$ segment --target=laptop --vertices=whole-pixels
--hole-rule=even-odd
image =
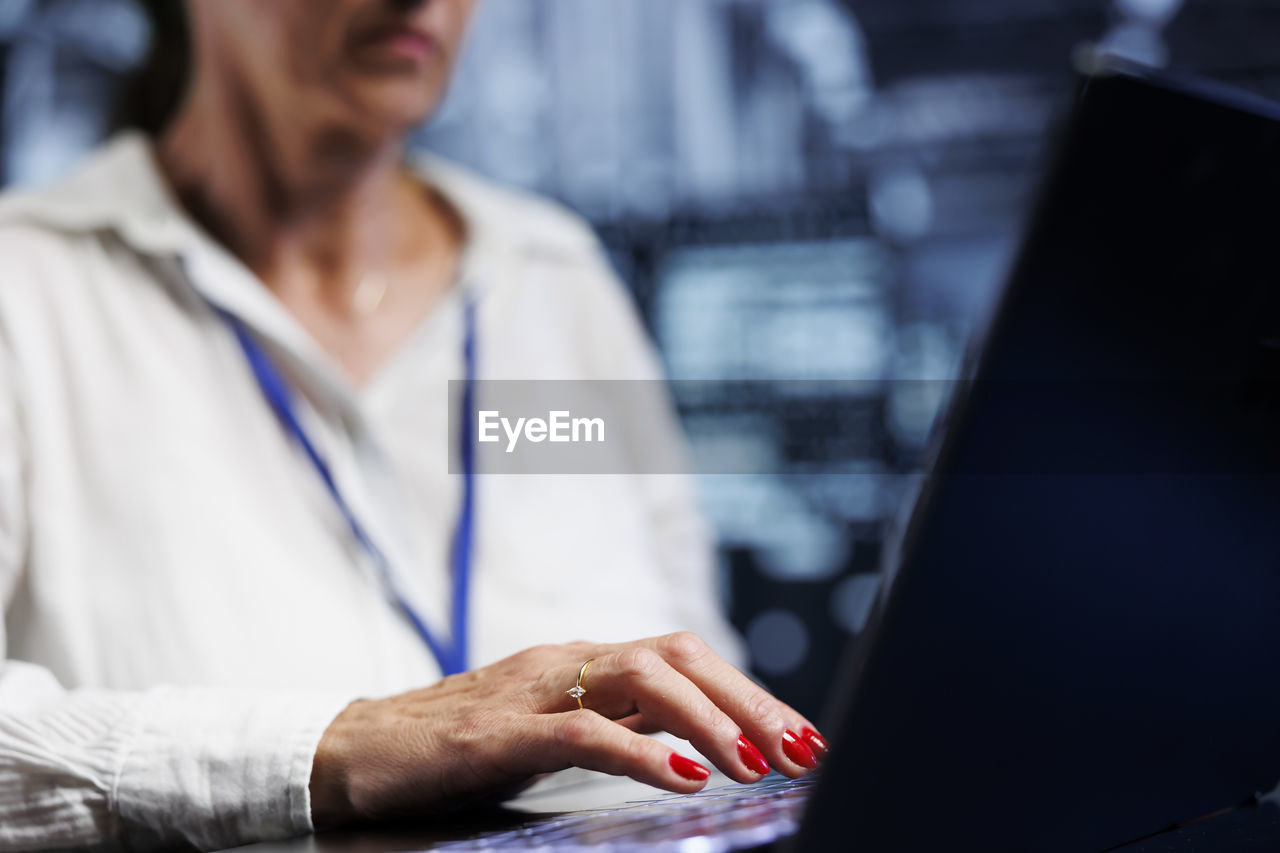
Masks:
[[[718,851],[780,844],[803,850],[1105,851],[1248,800],[1280,781],[1280,107],[1223,88],[1111,62],[1082,72],[1011,275],[936,433],[931,469],[890,548],[881,595],[865,631],[851,644],[824,724],[833,748],[820,774],[804,781],[770,777],[755,786],[713,785],[693,796],[649,794],[588,809],[584,788],[537,816],[514,811],[433,828],[323,835],[262,850],[557,849]]]

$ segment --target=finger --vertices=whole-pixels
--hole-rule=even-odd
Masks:
[[[663,731],[662,727],[651,722],[642,713],[637,712],[614,721],[616,723],[631,731],[641,734],[655,734]]]
[[[818,760],[826,751],[826,742],[811,722],[788,705],[780,701],[714,652],[695,634],[682,632],[640,641],[637,645],[654,650],[676,670],[688,678],[713,702],[739,725],[747,739],[759,747],[772,766],[788,776],[800,776],[816,767]]]
[[[746,783],[757,781],[769,771],[769,766],[758,749],[744,735],[737,723],[718,707],[692,681],[676,670],[654,651],[638,646],[597,659],[591,669],[591,689],[583,701],[606,716],[633,716],[626,711],[633,708],[650,724],[686,740],[735,781]]]
[[[637,709],[627,696],[613,695],[611,703],[600,692],[599,660],[640,647],[654,651],[693,683],[718,707],[732,718],[740,729],[747,744],[741,758],[751,764],[749,752],[757,745],[770,766],[789,776],[798,777],[813,769],[826,751],[826,742],[808,719],[774,697],[736,668],[718,656],[695,634],[681,632],[629,643],[598,645],[590,651],[596,658],[583,681],[583,686],[597,692],[583,700],[585,705],[615,719],[635,713]],[[579,668],[570,673],[556,669],[553,684],[574,683]],[[561,696],[559,701],[544,710],[572,708],[573,701]],[[711,757],[723,754],[723,748],[704,753]],[[734,779],[739,776],[725,769]]]
[[[530,716],[531,737],[527,740],[529,749],[541,752],[527,757],[530,763],[542,766],[574,766],[620,776],[627,776],[662,789],[679,793],[692,793],[703,788],[711,773],[706,767],[680,755],[652,738],[634,732],[588,709]]]

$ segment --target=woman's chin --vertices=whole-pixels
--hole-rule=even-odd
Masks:
[[[404,132],[418,126],[429,118],[443,96],[445,80],[426,80],[416,77],[406,79],[394,77],[388,79],[359,80],[342,87],[344,105],[354,113],[360,122],[368,125],[370,131]]]

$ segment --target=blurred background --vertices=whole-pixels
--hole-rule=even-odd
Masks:
[[[780,695],[813,714],[845,640],[863,627],[874,593],[881,538],[909,486],[940,399],[941,384],[886,382],[890,379],[944,379],[955,374],[971,327],[991,301],[1016,238],[1048,130],[1069,92],[1071,57],[1087,44],[1149,64],[1193,71],[1280,97],[1280,5],[1272,0],[483,0],[450,98],[416,142],[498,179],[556,197],[594,222],[676,378],[750,381],[752,399],[678,401],[697,453],[754,453],[769,461],[760,474],[705,476],[698,485],[720,538],[727,608],[750,644],[754,671]],[[104,135],[115,91],[149,48],[147,21],[131,0],[0,0],[0,173],[7,184],[38,182],[59,174]]]

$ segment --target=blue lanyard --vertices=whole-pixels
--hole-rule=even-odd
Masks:
[[[461,505],[451,545],[451,569],[452,591],[450,613],[452,637],[438,637],[427,625],[398,588],[388,560],[369,535],[341,493],[327,463],[310,440],[296,415],[292,389],[265,352],[238,318],[221,308],[214,306],[233,331],[263,393],[286,431],[300,446],[319,475],[347,524],[354,539],[366,552],[379,572],[381,580],[399,608],[431,651],[445,675],[456,674],[467,670],[467,633],[469,584],[473,539],[474,488],[474,453],[470,413],[473,409],[476,368],[475,341],[475,304],[467,299],[463,308],[465,381],[463,387],[460,447],[463,476]]]

